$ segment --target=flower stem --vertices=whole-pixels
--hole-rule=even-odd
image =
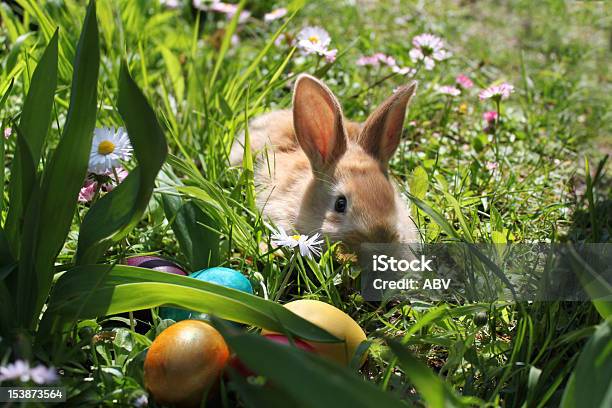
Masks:
[[[289,269],[285,275],[279,289],[275,295],[273,301],[277,302],[280,298],[283,295],[288,283],[290,277],[295,266],[295,254],[290,259],[291,263]]]

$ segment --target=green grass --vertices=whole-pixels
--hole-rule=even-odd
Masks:
[[[222,384],[221,406],[270,404],[280,395],[300,406],[324,406],[331,392],[325,376],[337,375],[345,392],[367,387],[338,405],[362,404],[381,398],[409,406],[481,405],[486,406],[578,406],[588,396],[597,405],[611,379],[609,367],[594,364],[610,344],[609,327],[592,303],[557,302],[468,304],[437,302],[394,302],[379,305],[362,300],[354,265],[341,262],[330,248],[318,262],[270,252],[267,229],[253,202],[252,163],[230,169],[227,158],[234,136],[243,130],[248,119],[268,110],[291,106],[291,83],[302,71],[321,77],[338,96],[348,117],[361,120],[396,87],[407,80],[385,68],[368,69],[354,64],[358,56],[382,52],[393,56],[401,66],[410,66],[411,38],[428,31],[442,37],[453,56],[430,71],[418,70],[419,90],[410,107],[403,141],[391,165],[391,174],[426,207],[414,208],[415,217],[428,244],[460,239],[469,242],[610,242],[612,227],[610,164],[604,157],[610,150],[610,11],[605,2],[454,1],[412,2],[292,2],[286,18],[265,24],[261,16],[274,7],[273,1],[245,3],[254,16],[244,25],[214,13],[195,13],[189,6],[169,11],[154,1],[99,1],[97,7],[100,59],[97,91],[96,127],[129,125],[140,142],[133,141],[140,175],[116,195],[119,203],[101,199],[94,209],[79,203],[75,217],[67,206],[60,220],[72,225],[59,254],[41,244],[43,254],[33,260],[49,266],[42,283],[60,282],[48,301],[48,291],[31,292],[66,320],[60,328],[43,319],[36,335],[37,314],[22,312],[34,318],[21,344],[8,330],[0,334],[0,362],[26,357],[59,367],[73,405],[129,404],[144,392],[142,378],[144,351],[167,323],[156,318],[148,334],[137,334],[126,319],[108,314],[163,304],[164,295],[174,303],[208,311],[216,301],[197,297],[211,289],[179,280],[159,283],[141,270],[128,280],[129,268],[72,267],[95,262],[111,265],[132,254],[157,253],[193,270],[216,264],[242,270],[255,285],[256,295],[282,303],[300,297],[319,299],[344,310],[362,326],[371,342],[367,364],[355,374],[293,352],[286,358],[307,368],[307,377],[276,361],[279,382],[289,374],[302,388],[283,382],[280,390],[258,387],[235,376]],[[86,123],[69,126],[73,68],[86,7],[75,0],[46,2],[20,0],[21,15],[5,4],[0,5],[0,96],[0,121],[13,129],[27,116],[26,96],[36,84],[34,73],[55,30],[59,26],[57,78],[48,137],[42,139],[41,184],[61,203],[62,181],[44,184],[53,167],[50,156],[66,150],[68,137],[79,138],[74,129],[88,129]],[[502,79],[515,85],[516,91],[502,106],[502,120],[494,136],[484,129],[482,114],[496,106],[479,100],[475,88],[452,100],[436,92],[435,85],[451,85],[461,72],[473,79],[478,90]],[[9,193],[18,142],[16,133],[0,142],[4,171],[0,184],[0,278],[10,277],[13,261],[2,250],[10,213],[18,204]],[[339,58],[331,64],[274,42],[276,36],[295,35],[304,25],[320,25],[329,31]],[[238,351],[259,345],[260,338],[228,333],[227,340]],[[87,297],[90,286],[104,293],[125,293],[112,307],[107,297]],[[245,320],[254,326],[270,324],[260,308]],[[306,333],[313,329],[287,317],[287,331]],[[590,391],[584,376],[603,375],[604,386]],[[170,152],[153,186],[153,178],[162,160],[162,131]],[[152,295],[141,304],[133,298],[129,283]],[[37,347],[33,339],[45,337],[54,327],[52,346]],[[28,134],[44,123],[30,120],[19,128]],[[263,344],[262,357],[283,352]],[[62,224],[45,230],[64,237]],[[69,293],[83,303],[66,306]],[[22,260],[20,276],[33,268]],[[251,356],[254,365],[267,363]],[[486,314],[484,325],[474,321]],[[60,236],[51,238],[60,247]]]

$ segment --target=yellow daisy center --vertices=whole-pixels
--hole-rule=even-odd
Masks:
[[[115,149],[115,144],[108,140],[104,140],[99,144],[98,149],[98,153],[103,155],[107,155],[112,153]]]
[[[301,236],[299,235],[293,235],[292,238],[297,241],[298,240],[299,240]]]
[[[320,41],[318,36],[314,35],[313,35],[308,38],[310,42],[314,43],[315,44],[319,43],[319,41]]]

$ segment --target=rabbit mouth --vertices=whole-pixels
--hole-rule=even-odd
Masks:
[[[348,246],[355,250],[357,250],[361,244],[370,243],[395,243],[400,241],[399,233],[393,229],[385,226],[373,227],[368,231],[355,231],[338,238]]]

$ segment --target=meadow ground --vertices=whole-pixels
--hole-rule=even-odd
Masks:
[[[230,7],[210,6],[208,2],[98,0],[96,20],[87,19],[84,1],[18,1],[0,4],[0,114],[5,136],[0,144],[4,171],[0,180],[0,362],[5,366],[18,359],[56,367],[72,405],[146,404],[142,364],[150,342],[168,325],[153,307],[152,327],[117,313],[167,304],[217,312],[232,299],[205,297],[206,289],[177,280],[151,284],[158,278],[118,266],[109,271],[90,264],[119,265],[129,255],[153,254],[170,259],[190,271],[223,264],[241,271],[252,281],[256,295],[282,304],[296,298],[318,299],[344,310],[367,332],[369,359],[359,371],[313,363],[301,354],[290,355],[300,368],[284,365],[249,335],[228,341],[247,360],[255,354],[278,374],[274,388],[236,376],[227,377],[216,392],[219,406],[278,406],[282,398],[299,406],[326,406],[336,398],[339,406],[381,406],[384,397],[397,406],[606,406],[611,388],[609,302],[409,302],[374,303],[362,300],[356,266],[334,246],[316,260],[270,249],[270,231],[255,207],[252,161],[231,168],[227,159],[233,140],[249,119],[263,112],[291,106],[291,89],[297,75],[306,72],[323,80],[341,100],[346,116],[361,121],[398,86],[417,79],[419,89],[409,108],[402,140],[389,172],[421,205],[412,205],[414,217],[427,244],[453,241],[502,244],[535,242],[610,243],[612,224],[610,79],[611,15],[606,1],[385,1],[247,2],[239,15]],[[135,152],[108,176],[92,176],[82,185],[92,139],[79,139],[79,131],[126,126]],[[241,299],[242,305],[221,316],[246,322],[254,333],[269,320],[264,305]],[[314,34],[299,36],[310,25],[328,32],[330,44],[305,44]],[[57,69],[42,54],[58,26]],[[505,83],[514,89],[502,98],[487,98],[480,91]],[[304,327],[289,318],[286,331],[297,336]],[[5,372],[0,372],[1,385],[14,384]],[[419,47],[428,32],[438,38]],[[597,295],[609,295],[610,288],[602,284]],[[44,63],[41,80],[33,71]],[[281,6],[288,12],[267,15]]]

